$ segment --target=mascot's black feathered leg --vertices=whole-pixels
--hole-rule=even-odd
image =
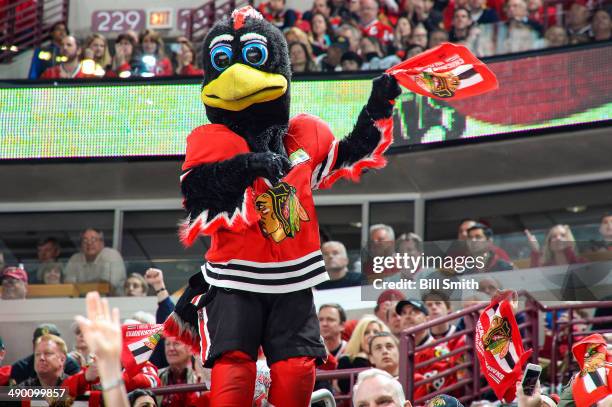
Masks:
[[[336,161],[332,170],[336,170],[344,167],[348,167],[371,154],[379,144],[382,136],[381,129],[377,126],[376,122],[382,119],[386,119],[391,117],[393,108],[393,100],[401,94],[401,90],[395,79],[387,73],[373,80],[373,86],[371,94],[366,104],[359,115],[353,131],[339,143]]]

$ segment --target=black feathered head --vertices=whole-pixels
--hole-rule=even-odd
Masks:
[[[278,29],[268,22],[253,7],[247,6],[233,12],[230,19],[225,19],[215,24],[208,33],[203,44],[203,63],[205,74],[201,97],[206,107],[207,116],[212,123],[224,124],[235,130],[251,127],[265,129],[271,126],[286,125],[289,117],[289,88],[291,73],[286,41],[282,33]]]

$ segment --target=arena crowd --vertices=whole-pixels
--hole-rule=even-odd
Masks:
[[[560,2],[556,7],[543,0],[397,0],[314,0],[311,8],[304,13],[286,7],[284,0],[273,0],[259,4],[258,9],[265,17],[283,31],[288,43],[293,73],[383,70],[445,42],[466,45],[477,57],[483,57],[600,41],[609,41],[612,35],[611,5],[603,0],[578,0],[571,2]],[[128,31],[110,39],[97,32],[83,39],[71,36],[65,22],[53,24],[50,44],[35,50],[28,77],[32,79],[197,76],[202,76],[198,43],[193,43],[185,36],[163,39],[159,33],[149,29],[139,33]]]

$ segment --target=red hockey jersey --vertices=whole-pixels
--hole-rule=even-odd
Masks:
[[[328,279],[320,249],[319,232],[312,191],[319,188],[327,188],[342,176],[356,181],[363,168],[382,168],[386,163],[382,155],[392,141],[392,122],[390,118],[377,121],[376,125],[381,132],[381,140],[373,153],[349,167],[332,171],[337,157],[338,143],[326,123],[314,116],[302,114],[290,119],[288,132],[284,139],[284,144],[292,166],[290,171],[278,184],[272,185],[267,179],[259,178],[245,190],[241,207],[230,214],[224,212],[210,219],[206,210],[194,219],[189,217],[181,227],[180,235],[184,244],[189,245],[201,234],[210,235],[212,240],[211,246],[206,255],[207,262],[202,268],[206,282],[214,286],[263,293],[286,293],[312,287]],[[209,124],[195,129],[188,137],[186,155],[181,180],[188,175],[191,169],[201,164],[219,162],[250,151],[246,141],[223,125]]]

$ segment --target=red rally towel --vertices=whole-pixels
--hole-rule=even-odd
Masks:
[[[588,407],[593,405],[612,393],[612,354],[606,350],[606,340],[599,334],[593,334],[576,343],[572,348],[572,352],[580,368],[580,372],[575,377],[572,384],[572,393],[577,407]]]
[[[121,357],[122,364],[125,369],[129,373],[139,370],[139,366],[148,361],[161,337],[162,333],[163,324],[135,324],[133,325],[127,324],[122,326],[123,340],[123,347]]]
[[[460,99],[485,93],[498,88],[498,82],[492,71],[483,63],[479,60],[464,46],[448,43],[444,43],[435,48],[417,55],[390,68],[385,72],[395,77],[399,84],[416,93],[438,99]]]
[[[486,379],[498,398],[509,403],[515,399],[516,383],[522,377],[522,367],[531,354],[532,350],[525,352],[522,342],[522,338],[518,327],[510,301],[513,292],[507,292],[502,295],[493,297],[490,304],[482,313],[477,323],[475,340],[479,362]]]

